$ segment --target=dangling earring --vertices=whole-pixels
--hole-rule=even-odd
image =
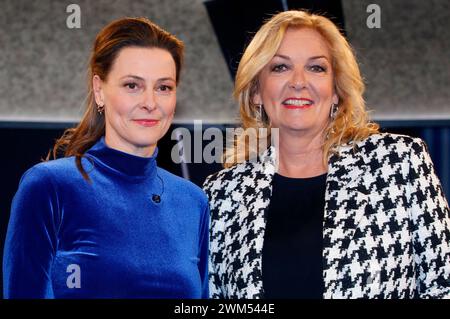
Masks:
[[[336,118],[339,108],[338,104],[334,104],[334,102],[331,106],[330,113],[330,117],[333,121]]]
[[[265,124],[267,121],[267,116],[264,109],[263,104],[256,104],[255,115],[256,121]]]
[[[97,105],[97,110],[100,115],[102,115],[104,111],[104,105]]]
[[[334,121],[337,115],[339,108],[338,104],[332,103],[330,110],[330,117],[331,121]],[[333,134],[335,133],[334,128],[334,126],[332,126],[328,132],[325,138],[327,140],[329,139],[330,135],[330,133]],[[334,124],[333,122],[332,124]]]
[[[256,107],[254,113],[255,111],[255,117],[257,122],[261,122],[262,120],[262,104],[256,104]]]

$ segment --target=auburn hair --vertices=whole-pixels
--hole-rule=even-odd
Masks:
[[[77,168],[85,179],[89,181],[89,178],[82,165],[82,158],[87,150],[93,146],[105,133],[105,117],[98,113],[93,90],[93,79],[94,75],[99,76],[101,80],[105,81],[119,52],[126,47],[160,48],[166,50],[170,53],[174,60],[176,68],[176,83],[179,83],[181,69],[183,64],[184,54],[184,44],[176,37],[155,24],[146,18],[122,18],[112,22],[103,28],[96,36],[90,57],[88,70],[86,106],[84,114],[80,122],[76,127],[67,129],[60,138],[56,140],[55,144],[52,149],[48,154],[46,160],[53,158],[74,156],[76,161]]]

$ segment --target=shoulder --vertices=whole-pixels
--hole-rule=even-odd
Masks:
[[[22,174],[17,191],[14,197],[12,208],[24,206],[24,203],[29,203],[29,205],[36,205],[49,198],[53,198],[57,195],[55,176],[59,176],[57,172],[55,172],[50,163],[51,162],[42,162],[33,166]]]
[[[401,169],[402,172],[410,169],[408,167],[419,165],[424,162],[431,162],[427,147],[425,143],[422,139],[409,136],[387,133],[374,134],[361,141],[351,143],[341,146],[336,154],[331,157],[329,163],[333,166],[346,166],[366,164],[370,166],[372,170],[387,170],[392,171],[395,169]]]
[[[399,147],[403,146],[410,147],[417,144],[421,144],[424,142],[419,138],[417,138],[406,135],[395,134],[389,133],[378,133],[370,136],[365,139],[357,144],[361,144],[362,146],[366,146],[372,144],[381,147]]]
[[[74,182],[82,181],[83,178],[76,165],[74,157],[67,157],[38,163],[27,170],[22,176],[20,181],[20,185],[34,186],[41,186],[45,185],[53,187],[57,187],[56,185],[72,184]],[[89,165],[91,165],[87,159],[83,158],[82,162],[85,169],[89,170]]]
[[[72,171],[76,166],[73,158],[63,158],[59,159],[53,160],[38,163],[30,168],[24,173],[22,177],[22,181],[32,181],[36,182],[40,181],[42,182],[47,180],[53,178],[60,176],[68,171]]]
[[[190,181],[176,175],[162,168],[159,167],[157,168],[159,176],[162,178],[166,188],[172,192],[176,192],[177,193],[182,194],[192,200],[200,201],[203,204],[207,204],[207,199],[206,195],[202,189],[198,186]]]
[[[404,135],[385,133],[377,133],[379,134],[374,134],[361,141],[356,142],[355,144],[358,150],[362,152],[363,155],[369,156],[380,156],[395,153],[398,155],[408,156],[412,152],[420,152],[427,151],[426,145],[422,139]],[[342,149],[351,149],[353,145],[350,144]]]

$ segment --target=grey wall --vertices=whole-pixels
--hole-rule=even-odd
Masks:
[[[228,120],[236,109],[231,97],[232,81],[211,26],[202,0],[78,0],[74,1],[48,0],[31,1],[23,0],[0,0],[0,121],[42,121],[75,122],[80,118],[84,106],[86,70],[89,52],[96,34],[111,20],[125,16],[146,16],[184,41],[186,45],[186,64],[178,94],[176,121],[185,122],[194,119],[203,119],[210,122]],[[77,3],[81,8],[81,29],[69,29],[66,25],[67,16],[66,7],[72,3]]]
[[[186,45],[186,67],[184,71],[178,97],[177,122],[190,122],[195,119],[202,119],[208,122],[233,122],[237,115],[237,105],[231,98],[232,82],[221,53],[202,0],[79,0],[75,1],[53,0],[28,1],[24,0],[1,0],[0,7],[0,121],[77,122],[82,113],[85,90],[85,73],[89,51],[96,33],[111,20],[125,16],[146,16],[182,39]],[[375,119],[450,119],[450,2],[446,0],[343,0],[344,12],[349,39],[356,50],[367,85],[366,97]],[[81,29],[68,29],[66,25],[66,6],[74,2],[81,6]],[[381,29],[370,29],[366,27],[367,5],[374,2],[381,6]]]
[[[379,119],[450,119],[450,0],[343,0],[346,27],[349,39],[356,51],[367,87],[366,98],[368,105],[373,111],[373,117]],[[366,20],[370,13],[365,12],[369,3],[377,3],[381,9],[381,29],[369,29],[366,25]]]

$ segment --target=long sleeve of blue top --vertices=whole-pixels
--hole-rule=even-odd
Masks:
[[[209,239],[209,214],[207,198],[199,187],[158,167],[156,163],[157,150],[152,158],[138,157],[109,148],[102,137],[84,156],[82,163],[92,182],[87,182],[77,169],[74,156],[35,165],[23,175],[17,192],[13,200],[4,251],[3,268],[4,298],[206,298],[208,294],[208,278],[207,267]],[[154,195],[160,196],[160,201],[154,200]]]

